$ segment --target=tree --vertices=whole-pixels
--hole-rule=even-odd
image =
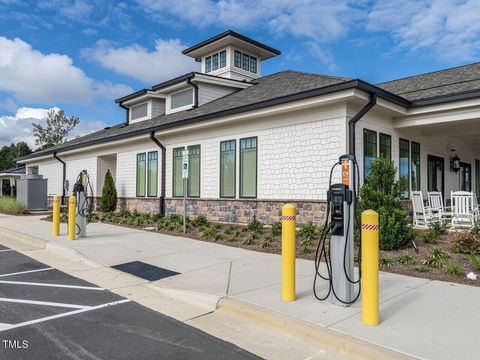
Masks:
[[[105,176],[104,183],[102,190],[102,194],[100,200],[100,208],[102,212],[112,212],[116,210],[117,202],[117,193],[112,175],[111,174],[110,170],[108,170]]]
[[[16,166],[14,159],[18,157],[24,156],[33,152],[26,142],[20,142],[16,144],[12,143],[13,144],[3,146],[0,150],[0,170],[12,168]]]
[[[67,142],[67,136],[71,130],[80,123],[80,118],[72,116],[68,119],[62,110],[56,110],[52,109],[47,114],[46,125],[38,124],[33,124],[33,131],[35,138],[35,144],[39,146],[39,149],[44,149]]]

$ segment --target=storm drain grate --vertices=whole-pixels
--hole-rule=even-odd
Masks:
[[[130,262],[112,266],[112,268],[125,272],[149,281],[155,281],[164,278],[174,276],[180,273],[163,268],[152,265],[139,261],[134,261]]]

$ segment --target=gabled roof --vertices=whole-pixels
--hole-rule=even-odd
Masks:
[[[26,173],[26,169],[25,166],[21,166],[21,167],[10,168],[8,169],[0,170],[0,173],[1,175],[6,174],[18,175],[22,175]]]
[[[440,97],[451,96],[457,94],[462,94],[474,91],[480,91],[480,62],[428,73],[376,84],[379,87],[400,96],[413,102],[423,100]]]

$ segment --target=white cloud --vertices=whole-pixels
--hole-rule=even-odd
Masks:
[[[480,0],[440,0],[424,1],[408,0],[399,5],[398,1],[390,0],[376,1],[368,16],[367,29],[379,32],[388,32],[396,42],[396,50],[418,51],[427,50],[437,57],[444,60],[477,60],[480,53],[480,23],[478,19]]]
[[[76,103],[84,103],[92,101],[92,94],[108,98],[113,93],[118,93],[120,88],[127,92],[131,90],[128,86],[117,84],[110,84],[112,89],[103,93],[94,91],[98,88],[105,87],[105,83],[100,83],[88,77],[83,70],[75,66],[72,59],[68,55],[54,54],[44,54],[32,48],[29,44],[18,38],[12,40],[0,36],[0,90],[13,95],[17,101],[22,103],[31,102],[47,104],[53,104],[65,102]]]
[[[149,85],[198,69],[198,66],[194,60],[181,54],[181,51],[186,47],[177,39],[166,40],[158,39],[155,43],[155,49],[151,51],[145,47],[135,44],[124,47],[117,47],[113,44],[107,41],[103,40],[98,41],[94,47],[85,49],[81,52],[83,57],[100,63],[104,67],[115,71],[118,73],[138,79]]]
[[[38,108],[22,107],[16,110],[16,114],[12,116],[0,116],[0,147],[12,143],[17,143],[21,141],[26,142],[33,150],[37,147],[34,143],[34,140],[32,128],[33,123],[44,123],[48,112],[50,109],[58,110],[58,108],[44,109],[46,108]],[[88,134],[88,133],[99,130],[108,125],[101,121],[81,121],[79,125],[69,134],[69,139]]]

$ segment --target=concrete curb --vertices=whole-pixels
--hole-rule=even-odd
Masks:
[[[286,332],[298,337],[309,339],[313,342],[318,343],[323,347],[327,347],[333,351],[347,355],[357,359],[376,359],[389,360],[418,359],[418,358],[399,352],[350,336],[329,328],[310,323],[261,307],[238,300],[227,297],[220,300],[218,305],[218,309],[244,318],[248,321],[258,322],[264,325],[272,327]]]
[[[45,249],[49,241],[35,237],[19,232],[0,226],[0,235],[4,235],[27,245],[40,249]]]

